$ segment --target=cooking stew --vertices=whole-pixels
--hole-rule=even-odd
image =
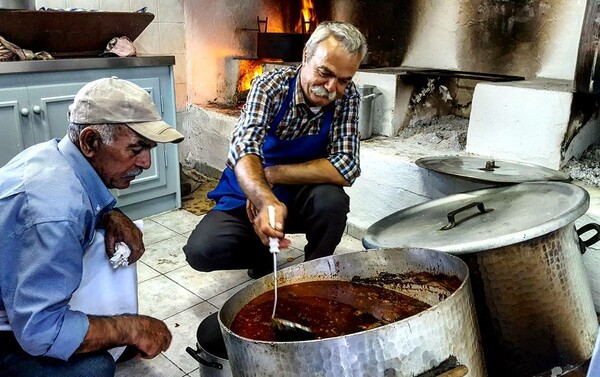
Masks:
[[[276,317],[286,319],[310,327],[318,339],[340,336],[371,329],[412,316],[430,307],[428,304],[396,291],[361,282],[337,281],[328,280],[299,283],[279,287]],[[272,328],[271,320],[274,298],[274,291],[270,290],[255,298],[239,311],[232,322],[231,329],[234,333],[250,339],[266,341],[277,341],[276,336]]]

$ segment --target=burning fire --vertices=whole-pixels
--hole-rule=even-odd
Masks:
[[[250,89],[252,80],[262,74],[262,68],[263,68],[261,60],[240,60],[239,67],[239,75],[237,88],[237,92],[240,93],[246,91]]]
[[[301,17],[295,31],[299,31],[303,33],[307,33],[312,32],[317,25],[318,21],[316,16],[316,12],[314,8],[313,1],[311,0],[302,0],[302,4]]]

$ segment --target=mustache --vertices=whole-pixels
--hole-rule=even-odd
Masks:
[[[143,170],[144,169],[138,168],[133,170],[132,170],[128,172],[125,174],[125,178],[134,177],[138,176],[138,175],[142,174]]]
[[[324,97],[330,100],[334,100],[337,96],[337,92],[330,92],[322,85],[318,85],[320,86],[314,86],[310,88],[310,91],[314,94],[320,97]]]

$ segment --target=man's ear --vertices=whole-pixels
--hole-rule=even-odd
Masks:
[[[306,45],[303,49],[302,58],[302,65],[305,65],[307,61],[307,52]]]
[[[101,138],[97,130],[87,127],[80,133],[79,138],[79,146],[81,151],[84,156],[90,158],[94,156],[98,150]]]

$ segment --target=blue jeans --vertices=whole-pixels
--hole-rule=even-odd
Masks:
[[[2,332],[0,339],[0,376],[23,377],[114,377],[115,371],[115,362],[112,356],[106,351],[101,351],[74,355],[66,361],[48,357],[32,356],[22,350],[10,332]]]

